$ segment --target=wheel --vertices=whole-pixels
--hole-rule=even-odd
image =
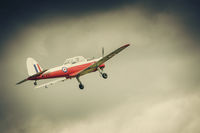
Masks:
[[[84,89],[84,85],[83,84],[79,84],[79,88],[82,89]]]
[[[37,84],[36,80],[34,83],[35,87]]]
[[[107,79],[108,75],[105,73],[103,73],[102,76],[104,79]]]

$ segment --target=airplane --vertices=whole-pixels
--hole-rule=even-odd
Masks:
[[[26,62],[27,66],[28,73],[29,77],[15,84],[17,85],[29,80],[34,80],[34,84],[36,87],[37,88],[45,87],[46,89],[49,86],[61,81],[66,81],[64,80],[69,79],[76,78],[79,84],[79,88],[84,90],[84,86],[80,80],[80,76],[82,76],[89,73],[99,71],[99,72],[104,79],[107,79],[108,75],[102,70],[105,68],[105,62],[120,52],[129,46],[131,45],[129,44],[125,44],[112,52],[105,56],[104,55],[104,48],[102,48],[102,57],[95,59],[87,59],[82,56],[77,56],[72,58],[66,59],[63,65],[49,69],[42,69],[42,68],[38,63],[38,62],[34,60],[35,59],[29,57]],[[58,78],[54,81],[53,81],[37,86],[37,80],[47,79],[51,79],[49,78]]]

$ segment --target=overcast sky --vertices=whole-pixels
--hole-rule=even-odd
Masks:
[[[169,1],[165,2],[153,0],[149,1],[103,1],[99,2],[81,1],[55,1],[43,2],[31,1],[1,2],[0,43],[1,50],[0,57],[1,66],[0,95],[0,133],[41,133],[45,132],[56,133],[91,133],[95,132],[104,133],[147,133],[200,133],[199,125],[200,99],[200,78],[199,29],[198,5],[197,1]],[[110,76],[106,80],[100,77],[98,72],[89,74],[80,78],[86,88],[83,90],[78,89],[78,82],[74,79],[59,83],[48,88],[35,89],[32,81],[16,86],[16,82],[20,81],[28,76],[26,66],[26,58],[31,57],[38,61],[43,68],[49,68],[63,64],[64,60],[71,57],[80,55],[88,58],[101,56],[101,48],[105,47],[105,55],[128,42],[132,45],[120,53],[106,63],[105,72]],[[50,80],[38,81],[38,85],[49,81]]]

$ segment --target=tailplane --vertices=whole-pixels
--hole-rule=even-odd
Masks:
[[[16,82],[16,85],[20,84],[28,80],[27,78],[23,80],[18,82],[17,84]]]

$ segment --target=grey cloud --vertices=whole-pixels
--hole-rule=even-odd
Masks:
[[[199,74],[198,70],[199,62],[199,53],[197,48],[192,46],[197,43],[193,36],[185,32],[185,28],[181,21],[175,16],[167,12],[158,13],[153,16],[139,6],[125,6],[125,7],[105,12],[92,13],[78,17],[55,16],[53,19],[45,18],[36,20],[26,27],[17,32],[7,43],[2,62],[4,62],[2,75],[6,75],[1,80],[1,92],[0,129],[4,132],[31,132],[93,132],[97,131],[108,132],[136,132],[140,133],[145,132],[181,132],[186,133],[191,131],[195,133],[199,131],[198,125],[199,121],[198,110],[199,112]],[[78,55],[82,55],[86,57],[97,57],[101,55],[101,47],[104,46],[107,53],[126,43],[132,43],[130,47],[106,63],[105,71],[109,74],[109,80],[102,80],[97,72],[81,78],[86,88],[84,91],[78,89],[76,80],[69,80],[46,89],[34,90],[31,82],[16,86],[15,83],[27,76],[25,60],[29,56],[34,58],[45,68],[49,68],[57,65],[61,65],[66,58]],[[48,81],[39,81],[40,84]]]

